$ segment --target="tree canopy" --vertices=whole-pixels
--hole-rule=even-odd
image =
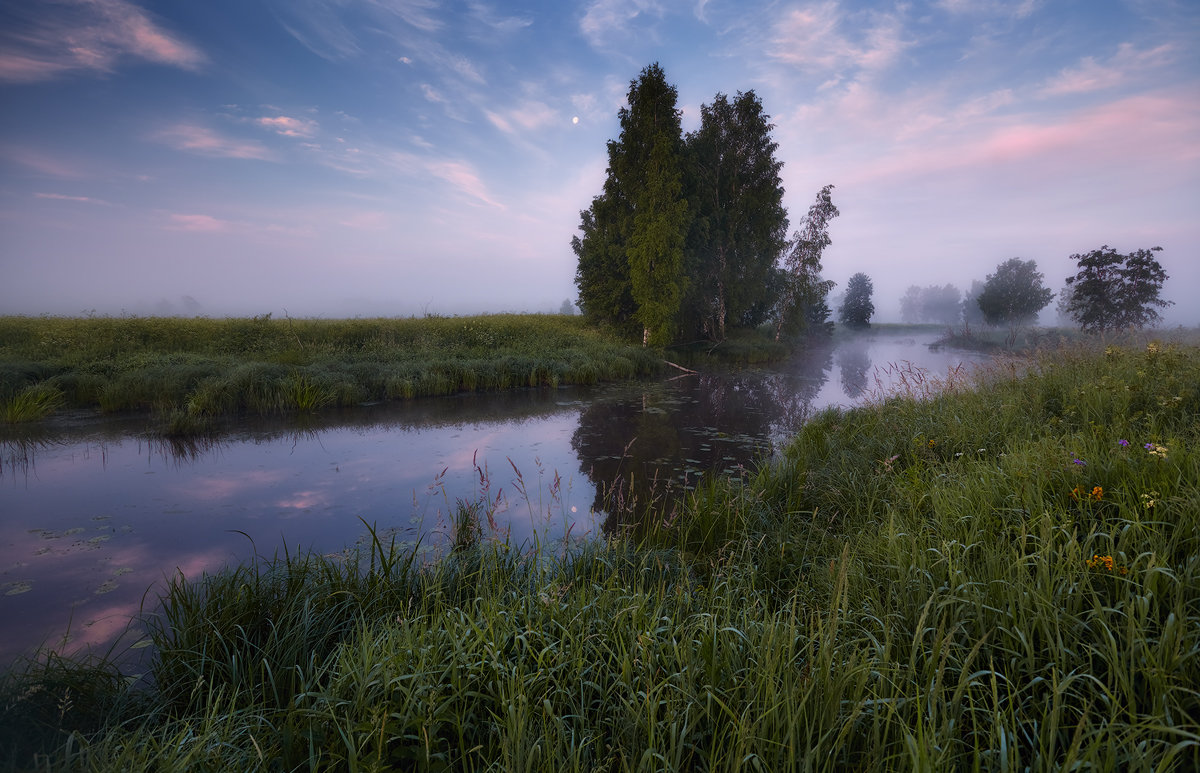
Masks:
[[[847,284],[846,294],[839,309],[839,319],[845,325],[856,328],[862,328],[869,327],[869,322],[874,313],[874,306],[872,301],[873,289],[873,283],[869,276],[860,272],[851,276]]]
[[[1051,302],[1054,293],[1043,285],[1044,276],[1037,270],[1036,261],[1011,258],[997,266],[996,273],[988,275],[976,300],[985,322],[990,325],[1003,325],[1016,326],[1034,321],[1041,310]]]
[[[1065,311],[1086,331],[1093,332],[1129,328],[1139,328],[1157,323],[1161,318],[1157,310],[1173,304],[1160,298],[1160,292],[1168,276],[1154,256],[1161,248],[1140,249],[1128,254],[1122,254],[1105,245],[1088,253],[1071,255],[1079,269],[1077,274],[1066,279],[1070,295]]]

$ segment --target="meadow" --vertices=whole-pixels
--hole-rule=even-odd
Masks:
[[[271,415],[426,396],[527,387],[552,387],[636,378],[656,373],[663,365],[656,355],[585,324],[581,316],[514,315],[336,320],[273,318],[268,315],[246,319],[123,317],[0,317],[0,419],[10,424],[38,421],[63,408],[87,408],[107,413],[151,411],[165,434],[189,434],[205,430],[217,419],[242,414]]]
[[[486,500],[461,503],[453,548],[436,561],[379,541],[343,555],[278,555],[202,578],[176,578],[146,621],[153,662],[140,677],[121,672],[114,653],[85,661],[46,654],[9,672],[1,689],[0,747],[10,768],[44,770],[858,770],[1089,770],[1186,771],[1200,763],[1200,347],[1155,342],[1064,348],[998,364],[972,380],[932,381],[918,373],[866,407],[822,413],[802,430],[782,454],[742,480],[713,481],[685,502],[653,512],[640,532],[605,541],[531,547],[505,544],[489,530]]]

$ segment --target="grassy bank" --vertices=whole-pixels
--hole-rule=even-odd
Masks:
[[[995,367],[976,384],[907,383],[924,392],[816,417],[777,460],[743,483],[712,483],[681,510],[659,513],[641,538],[580,546],[539,562],[509,546],[467,538],[445,559],[428,565],[378,542],[358,557],[292,556],[173,586],[149,626],[158,655],[146,686],[130,691],[109,665],[49,661],[10,676],[4,690],[3,742],[28,761],[39,738],[47,741],[42,770],[931,770],[1195,770],[1200,761],[1200,348],[1153,344],[1103,350],[1059,349],[1034,362]]]
[[[94,408],[105,412],[154,411],[164,419],[164,427],[185,433],[214,417],[240,413],[270,414],[469,391],[578,384],[634,378],[656,372],[661,364],[653,353],[625,343],[587,326],[580,317],[549,315],[500,315],[454,318],[330,320],[273,319],[268,316],[249,319],[0,317],[0,419],[9,423],[37,420],[62,407]]]

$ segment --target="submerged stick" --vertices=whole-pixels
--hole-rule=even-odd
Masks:
[[[663,362],[686,373],[691,374],[697,374],[699,371],[692,370],[671,362],[664,359]]]

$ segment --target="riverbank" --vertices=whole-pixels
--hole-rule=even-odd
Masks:
[[[334,320],[273,318],[269,315],[250,319],[107,317],[0,317],[0,419],[9,423],[40,420],[63,407],[111,412],[151,412],[165,435],[203,432],[216,418],[243,413],[270,415],[387,400],[526,387],[552,387],[638,378],[660,372],[664,364],[655,352],[631,345],[585,324],[581,317],[558,315],[494,315],[454,318],[443,317]]]
[[[357,558],[305,555],[260,561],[202,581],[173,583],[146,641],[158,651],[153,668],[132,691],[112,665],[50,658],[5,682],[1,747],[28,755],[45,740],[47,770],[360,768],[769,770],[1022,769],[1184,770],[1200,760],[1200,452],[1200,347],[1153,343],[1054,351],[1031,363],[990,369],[978,383],[934,384],[851,411],[823,413],[807,424],[777,460],[743,481],[712,482],[679,510],[657,513],[640,538],[577,546],[543,562],[488,538],[486,507],[464,506],[457,550],[434,564],[377,543]]]

